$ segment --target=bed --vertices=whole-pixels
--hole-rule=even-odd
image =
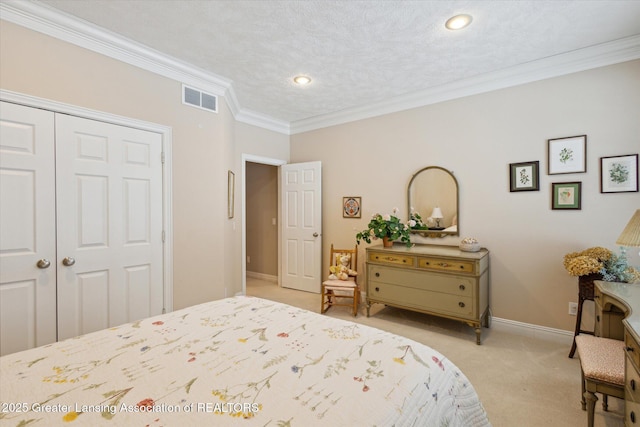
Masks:
[[[355,323],[336,319],[284,304],[258,298],[238,296],[199,305],[6,356],[0,357],[0,425],[165,426],[223,425],[260,426],[490,426],[485,411],[473,387],[463,373],[443,355],[424,345],[400,336]]]

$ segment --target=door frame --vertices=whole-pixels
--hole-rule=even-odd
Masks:
[[[241,216],[242,220],[241,227],[241,267],[242,285],[241,294],[246,296],[246,276],[247,272],[246,259],[246,163],[249,162],[274,166],[278,167],[288,163],[287,160],[264,157],[243,153],[241,157],[241,174],[242,178],[241,193]],[[278,286],[281,286],[281,240],[280,242],[281,213],[279,208],[280,204],[280,183],[278,183],[278,272]]]
[[[163,198],[163,282],[163,312],[173,312],[173,240],[172,217],[172,128],[167,126],[89,109],[20,93],[0,89],[0,100],[21,105],[48,110],[57,113],[67,114],[83,118],[149,131],[161,134],[163,147],[164,163],[162,174]]]

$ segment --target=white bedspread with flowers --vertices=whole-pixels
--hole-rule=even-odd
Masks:
[[[202,425],[287,426],[398,426],[470,427],[490,425],[478,396],[464,374],[441,354],[426,346],[406,338],[369,327],[328,317],[283,304],[253,297],[235,297],[207,303],[0,358],[0,425],[25,426],[75,425],[80,426],[198,426]]]

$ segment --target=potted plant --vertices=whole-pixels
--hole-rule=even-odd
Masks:
[[[410,235],[410,225],[402,223],[397,216],[398,208],[394,208],[392,215],[388,214],[382,215],[378,213],[373,215],[366,229],[357,233],[356,237],[358,245],[363,240],[370,244],[372,239],[383,239],[383,246],[388,247],[393,246],[393,241],[399,239],[406,244],[407,248],[411,246]]]

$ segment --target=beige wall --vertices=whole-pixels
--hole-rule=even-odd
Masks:
[[[172,182],[174,247],[174,309],[237,293],[241,290],[240,239],[240,209],[236,203],[236,218],[227,219],[227,170],[233,170],[239,175],[241,152],[277,158],[289,151],[288,136],[236,123],[222,98],[219,113],[215,114],[183,105],[181,101],[181,82],[174,81],[7,22],[0,21],[0,88],[33,96],[169,126],[173,133]]]
[[[457,245],[461,237],[474,236],[491,251],[491,303],[495,317],[566,330],[573,330],[575,318],[568,315],[568,301],[577,301],[577,279],[568,276],[562,265],[563,254],[597,245],[618,251],[614,242],[634,211],[640,207],[640,193],[600,194],[599,189],[599,157],[633,154],[640,152],[640,60],[497,91],[296,135],[291,137],[291,162],[318,160],[323,161],[323,248],[326,260],[331,242],[341,246],[354,244],[356,229],[364,228],[373,212],[389,213],[393,207],[399,207],[404,218],[407,214],[406,187],[412,174],[425,166],[438,165],[454,171],[460,186],[460,236],[428,241],[432,243]],[[587,134],[587,173],[547,176],[546,139]],[[581,180],[583,187],[582,211],[555,211],[550,209],[550,183]],[[509,193],[509,163],[540,160],[540,191]],[[342,196],[362,196],[363,219],[343,219],[341,213]],[[636,250],[630,250],[632,264],[640,265]],[[359,271],[364,272],[362,252]]]
[[[634,210],[640,207],[639,193],[599,194],[599,157],[637,153],[640,131],[640,61],[625,63],[297,135],[290,137],[234,121],[222,98],[218,115],[181,105],[181,83],[173,81],[4,21],[0,26],[0,88],[172,127],[173,135],[174,309],[241,291],[241,219],[242,158],[244,154],[296,162],[318,160],[323,162],[324,251],[327,256],[330,243],[353,245],[356,229],[364,228],[372,212],[389,212],[397,205],[406,216],[406,186],[412,173],[427,165],[438,165],[453,170],[460,184],[460,237],[475,236],[491,250],[492,284],[491,304],[496,317],[568,330],[572,330],[574,318],[567,315],[567,302],[576,300],[577,280],[566,275],[561,262],[564,253],[599,244],[616,250],[615,239]],[[588,134],[587,174],[546,175],[546,139],[581,134]],[[541,192],[509,193],[508,163],[532,160],[541,160]],[[582,211],[551,211],[550,206],[550,182],[583,181]],[[363,196],[363,219],[342,219],[341,204],[344,195]],[[227,219],[227,170],[236,172],[236,216]],[[460,238],[445,238],[433,243],[457,244]],[[633,264],[640,265],[636,251],[630,251]]]

